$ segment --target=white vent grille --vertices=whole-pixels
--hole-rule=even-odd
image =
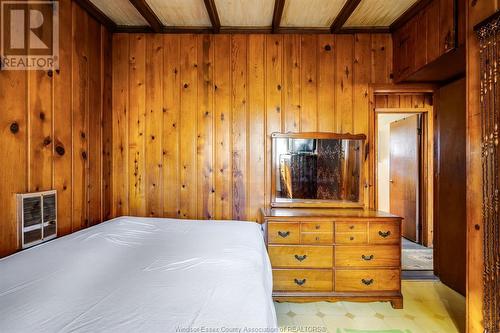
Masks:
[[[57,194],[55,190],[35,193],[21,194],[17,194],[17,202],[18,222],[20,237],[20,246],[24,249],[54,238],[57,236]]]

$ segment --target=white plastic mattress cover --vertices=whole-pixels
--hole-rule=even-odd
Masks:
[[[228,222],[201,221],[151,218],[121,217],[18,253],[0,260],[0,332],[275,332],[277,325],[275,311],[272,300],[272,273],[260,226],[256,223],[232,221]]]

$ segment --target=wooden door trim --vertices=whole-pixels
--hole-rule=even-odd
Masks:
[[[422,234],[423,245],[432,247],[434,239],[433,234],[434,217],[433,210],[434,188],[434,165],[435,161],[434,154],[434,109],[432,106],[421,108],[375,108],[374,100],[375,95],[382,95],[397,94],[401,95],[416,94],[433,94],[437,86],[433,85],[419,84],[406,84],[402,85],[382,85],[371,85],[369,88],[370,104],[369,119],[369,132],[368,136],[369,148],[369,160],[370,208],[377,209],[378,207],[377,185],[378,161],[376,152],[378,151],[377,141],[378,125],[377,114],[406,113],[423,114],[423,147],[422,145],[423,160],[428,162],[422,165],[421,193],[427,193],[421,200],[422,210],[422,230],[427,231]]]

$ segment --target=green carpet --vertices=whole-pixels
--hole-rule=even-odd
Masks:
[[[409,330],[367,330],[347,329],[337,329],[337,332],[335,333],[413,333]]]

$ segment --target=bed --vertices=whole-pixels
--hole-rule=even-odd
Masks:
[[[152,218],[120,217],[24,251],[0,260],[0,332],[192,332],[219,329],[245,328],[258,331],[274,331],[277,327],[276,316],[272,300],[272,275],[260,225],[249,222],[200,221]]]

